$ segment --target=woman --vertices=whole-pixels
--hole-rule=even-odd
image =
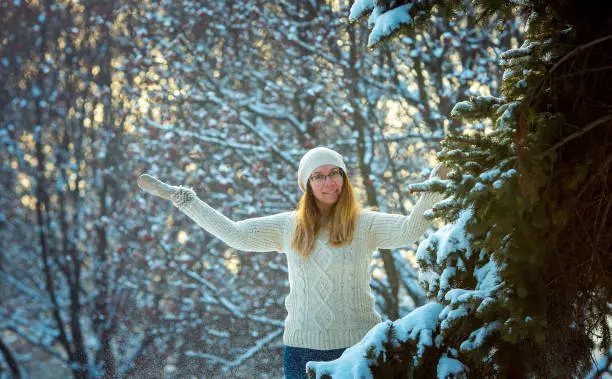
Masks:
[[[427,193],[421,196],[410,216],[390,214],[360,209],[355,199],[344,161],[339,153],[324,147],[317,147],[307,152],[301,159],[297,175],[300,189],[304,192],[296,211],[234,222],[210,207],[196,196],[192,190],[168,185],[146,174],[140,176],[138,183],[143,190],[171,201],[183,212],[202,227],[235,249],[251,251],[279,251],[287,254],[290,292],[285,301],[287,312],[283,337],[284,346],[284,365],[286,378],[306,378],[305,366],[308,361],[327,361],[337,359],[346,348],[360,341],[371,328],[382,320],[374,307],[374,299],[369,286],[369,268],[372,252],[379,248],[391,249],[409,245],[422,235],[428,225],[422,214],[443,197],[437,193]],[[431,174],[446,177],[446,169],[439,165]]]

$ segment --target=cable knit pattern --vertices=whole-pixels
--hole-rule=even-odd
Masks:
[[[315,297],[313,301],[316,307],[312,310],[313,320],[318,329],[324,329],[332,325],[335,318],[334,311],[329,303],[330,297],[334,289],[334,280],[329,274],[332,270],[330,267],[333,263],[332,259],[334,252],[327,251],[327,246],[321,240],[317,240],[318,247],[325,253],[316,255],[312,260],[312,264],[315,269],[318,279],[314,286],[314,290],[313,294]]]
[[[329,246],[327,230],[323,229],[318,235],[315,250],[306,260],[290,249],[295,221],[295,212],[287,212],[235,222],[229,219],[202,201],[190,190],[181,188],[185,193],[172,197],[172,201],[178,208],[202,227],[235,249],[249,251],[279,251],[287,254],[290,292],[285,301],[287,312],[283,341],[285,345],[312,349],[327,350],[349,347],[360,341],[368,331],[382,319],[374,307],[374,299],[369,286],[369,268],[372,252],[378,248],[397,248],[413,244],[425,231],[430,223],[422,217],[424,212],[444,197],[440,194],[430,193],[423,194],[409,216],[390,214],[366,210],[362,211],[357,222],[355,235],[351,244],[335,247]]]

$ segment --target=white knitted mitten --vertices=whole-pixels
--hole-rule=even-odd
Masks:
[[[151,194],[162,198],[167,200],[171,200],[171,196],[179,187],[171,186],[161,181],[155,177],[147,174],[141,174],[138,179],[138,186],[143,190]]]
[[[447,175],[449,170],[446,166],[441,163],[440,163],[434,167],[431,172],[429,177],[430,179],[437,178],[444,180],[447,179]]]
[[[180,186],[172,186],[165,183],[153,176],[146,174],[141,174],[138,179],[138,186],[145,191],[151,194],[173,202],[175,206],[179,207],[195,198],[195,194],[192,190],[184,188]]]

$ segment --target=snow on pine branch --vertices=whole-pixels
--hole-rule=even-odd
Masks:
[[[374,9],[374,4],[373,0],[356,0],[351,7],[349,17],[349,22],[355,22],[371,13]]]
[[[368,25],[373,28],[369,36],[368,47],[372,48],[380,42],[390,37],[403,26],[412,25],[414,21],[410,13],[411,8],[418,2],[424,2],[419,0],[391,9],[385,9],[385,4],[375,4],[374,0],[356,0],[351,7],[349,15],[349,22],[354,23],[364,18],[369,14]]]
[[[409,13],[414,3],[410,3],[387,11],[381,14],[378,13],[376,7],[370,16],[368,23],[374,27],[370,33],[368,43],[368,47],[372,47],[385,38],[390,36],[403,25],[408,25],[412,23],[412,18]]]
[[[361,378],[374,378],[369,367],[375,365],[377,357],[386,350],[383,344],[390,343],[394,346],[399,346],[408,341],[415,342],[417,349],[417,355],[414,359],[418,359],[423,353],[427,347],[431,347],[435,343],[433,334],[437,327],[439,315],[444,305],[432,302],[418,308],[402,318],[392,322],[388,320],[380,323],[373,327],[359,343],[345,350],[341,357],[333,361],[327,362],[309,362],[306,367],[307,370],[313,370],[317,373],[317,377],[327,374],[336,379]],[[396,331],[390,342],[388,337],[390,327]]]

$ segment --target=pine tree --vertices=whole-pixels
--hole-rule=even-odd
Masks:
[[[519,12],[526,18],[527,32],[521,48],[506,51],[499,62],[505,70],[498,96],[478,96],[455,105],[451,116],[468,123],[480,120],[491,127],[482,129],[463,128],[446,136],[438,159],[452,169],[448,179],[411,186],[414,191],[441,190],[449,197],[435,206],[429,217],[441,217],[447,224],[427,238],[419,247],[420,278],[431,300],[428,317],[434,317],[437,325],[401,333],[384,333],[378,342],[371,333],[360,343],[370,355],[365,358],[374,377],[504,377],[571,377],[583,375],[591,368],[593,350],[610,351],[610,305],[612,301],[612,227],[609,215],[612,202],[609,171],[612,160],[612,69],[612,43],[611,4],[571,1],[478,1],[480,21]],[[349,16],[354,22],[368,16],[373,29],[368,42],[373,49],[393,36],[426,26],[434,5],[451,15],[462,6],[458,1],[356,1]],[[419,308],[401,320],[375,329],[393,328],[422,319]]]

